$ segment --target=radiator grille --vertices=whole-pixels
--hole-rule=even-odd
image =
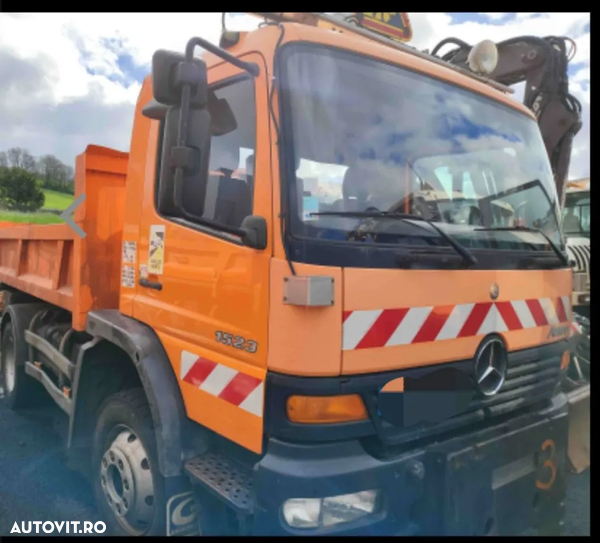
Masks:
[[[569,256],[575,263],[574,272],[580,272],[584,274],[589,277],[590,271],[590,245],[567,245],[567,249]]]
[[[491,397],[485,397],[476,393],[465,412],[437,424],[421,423],[406,428],[395,426],[380,418],[380,439],[390,444],[398,444],[439,434],[477,422],[492,418],[551,398],[557,386],[560,368],[562,349],[559,345],[525,350],[509,354],[506,380],[498,393]]]
[[[585,292],[588,287],[588,278],[587,274],[583,273],[573,273],[573,288],[574,292]]]

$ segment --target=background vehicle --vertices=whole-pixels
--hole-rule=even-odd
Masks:
[[[92,146],[76,160],[76,194],[87,194],[74,219],[87,235],[82,238],[67,226],[19,227],[0,230],[0,279],[3,283],[2,364],[7,405],[16,408],[31,402],[42,387],[69,416],[68,451],[94,482],[100,509],[113,532],[132,535],[235,532],[261,534],[507,534],[533,527],[544,533],[558,533],[564,509],[564,472],[568,433],[568,404],[560,388],[569,364],[571,271],[561,246],[558,198],[552,170],[535,116],[491,80],[323,14],[266,14],[270,22],[252,33],[222,33],[221,48],[192,37],[184,55],[158,50],[136,106],[130,154]],[[453,194],[469,195],[479,214],[477,224],[448,224],[423,217],[410,195],[440,189],[450,182]],[[320,208],[331,169],[344,171],[340,199]],[[504,215],[493,210],[512,206],[529,223],[507,229]],[[308,162],[314,175],[309,183],[299,173]],[[197,45],[209,51],[201,60],[192,56]]]
[[[589,178],[569,182],[566,189],[563,210],[563,231],[566,238],[567,251],[574,264],[574,269],[573,281],[574,285],[573,302],[574,311],[590,319],[590,262],[591,250],[590,239],[591,203],[590,182]]]

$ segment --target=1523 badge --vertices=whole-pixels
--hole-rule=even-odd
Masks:
[[[247,340],[241,336],[234,335],[220,331],[215,331],[215,338],[217,342],[229,346],[252,353],[256,352],[258,347],[257,342],[252,340]]]

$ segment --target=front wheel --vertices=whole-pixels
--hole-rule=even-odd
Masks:
[[[164,535],[166,531],[166,503],[164,479],[159,472],[155,437],[150,410],[143,389],[132,389],[119,392],[107,398],[100,408],[94,437],[93,468],[94,485],[99,509],[110,533],[114,535],[138,536],[143,535]]]

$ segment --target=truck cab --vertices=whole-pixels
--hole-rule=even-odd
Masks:
[[[157,533],[152,515],[166,516],[167,533],[180,533],[182,505],[196,504],[192,525],[207,534],[224,515],[237,532],[259,534],[516,534],[532,526],[547,534],[558,531],[563,512],[568,410],[560,385],[567,363],[572,281],[561,235],[558,199],[545,147],[533,114],[496,87],[443,63],[336,29],[284,21],[234,36],[222,48],[190,60],[163,53],[155,57],[153,77],[145,80],[137,103],[126,170],[103,173],[117,187],[88,202],[77,223],[95,235],[74,242],[74,252],[111,245],[121,255],[118,275],[105,280],[111,299],[83,286],[69,310],[82,343],[79,362],[100,345],[114,344],[128,356],[150,403],[158,458],[151,477],[164,496],[144,509],[140,527],[123,512],[123,488],[97,481],[97,496],[119,533]],[[127,444],[132,435],[118,434],[114,441],[96,440],[92,478],[115,449],[137,458]],[[79,161],[78,191],[101,191],[93,176],[103,169],[92,148]],[[451,213],[426,214],[431,199],[459,211],[468,204],[466,220],[447,220]],[[24,285],[5,272],[0,279],[10,286]],[[511,229],[515,214],[529,230]],[[103,230],[102,214],[111,214],[111,224]]]
[[[572,304],[576,312],[588,318],[590,317],[590,294],[591,290],[590,281],[590,261],[591,255],[590,232],[591,208],[589,179],[569,181],[566,189],[563,210],[562,224],[566,242],[567,250],[574,264],[573,271],[573,295]]]
[[[151,99],[150,81],[143,86],[136,116],[129,170],[143,172],[138,178],[128,176],[127,196],[142,202],[126,214],[124,242],[137,243],[140,266],[146,263],[152,227],[164,229],[165,262],[160,274],[148,273],[147,283],[121,289],[121,311],[147,324],[158,333],[177,374],[189,418],[259,455],[268,452],[261,465],[276,461],[269,453],[277,442],[277,455],[296,454],[289,440],[328,444],[339,454],[341,443],[370,443],[371,455],[382,456],[417,439],[427,440],[459,425],[459,419],[481,422],[552,398],[566,342],[559,325],[569,319],[570,272],[558,259],[552,266],[534,264],[549,256],[547,240],[535,233],[492,230],[503,223],[492,202],[510,197],[532,222],[544,220],[555,243],[561,244],[556,194],[542,141],[533,115],[500,92],[479,82],[380,45],[301,25],[285,24],[242,35],[228,53],[259,68],[257,77],[212,55],[206,55],[211,123],[209,171],[232,171],[252,165],[252,178],[208,175],[204,191],[192,180],[182,188],[182,203],[198,220],[157,211],[156,200],[161,180],[161,120],[146,120],[142,109]],[[389,217],[356,217],[353,212],[387,211],[409,194],[415,181],[440,186],[445,170],[460,167],[476,195],[477,224],[453,225],[441,220],[437,226],[461,242],[478,263],[469,262],[426,223]],[[394,387],[416,389],[441,380],[442,388],[453,389],[441,374],[471,375],[475,358],[494,340],[507,363],[498,392],[475,396],[452,412],[441,399],[435,408],[408,408]],[[284,529],[321,528],[299,502],[332,475],[322,470],[307,480],[300,471],[262,499],[284,508]],[[258,251],[239,242],[230,232],[253,215],[266,221],[266,247]],[[328,173],[344,169],[338,199],[330,207],[323,195],[334,183]],[[374,492],[339,474],[339,493]],[[529,258],[535,263],[524,272],[522,260]],[[387,385],[394,390],[381,408]]]

